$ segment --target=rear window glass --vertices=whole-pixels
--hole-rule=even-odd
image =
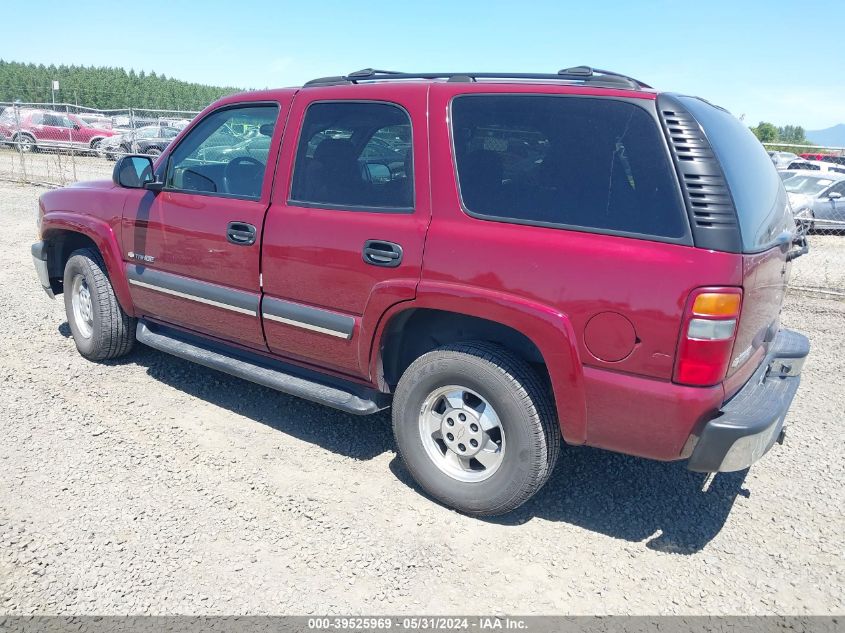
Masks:
[[[758,252],[775,245],[777,237],[785,231],[795,230],[782,180],[763,146],[748,128],[729,113],[697,98],[689,97],[678,97],[701,125],[718,159],[727,181],[738,215],[743,248],[747,252]]]
[[[659,129],[653,117],[639,106],[618,100],[542,95],[469,95],[455,98],[452,105],[452,123],[459,188],[464,206],[472,214],[521,223],[569,227],[678,239],[687,235],[687,225],[675,175]]]

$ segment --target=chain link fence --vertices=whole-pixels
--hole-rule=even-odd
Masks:
[[[0,178],[10,180],[50,185],[65,185],[76,181],[110,177],[113,163],[118,158],[129,153],[143,153],[154,157],[160,154],[198,112],[192,111],[136,109],[98,110],[70,104],[0,102]]]

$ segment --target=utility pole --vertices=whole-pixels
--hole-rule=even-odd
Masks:
[[[60,89],[60,85],[58,80],[54,80],[51,82],[51,86],[52,100],[53,110],[55,110],[56,92]]]

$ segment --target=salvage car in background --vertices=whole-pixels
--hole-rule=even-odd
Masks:
[[[798,158],[798,156],[792,152],[778,151],[769,151],[768,153],[777,169],[785,169],[790,163]]]
[[[804,225],[809,230],[824,228],[845,230],[845,174],[833,173],[824,173],[817,171],[801,170],[793,173],[782,180],[797,222]]]
[[[0,117],[0,142],[14,144],[23,152],[31,152],[40,149],[71,149],[97,152],[103,140],[114,135],[114,131],[91,126],[74,114],[41,110],[20,109],[17,113],[12,108],[7,108]]]

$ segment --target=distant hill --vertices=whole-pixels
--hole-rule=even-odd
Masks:
[[[195,110],[201,109],[222,96],[240,91],[236,88],[212,86],[182,81],[160,75],[119,68],[54,65],[49,66],[6,61],[0,60],[0,102],[11,102],[19,99],[23,102],[52,102],[51,82],[58,79],[61,88],[56,95],[56,102],[72,103],[90,108],[107,109],[119,109],[131,106],[137,108]]]
[[[825,146],[845,147],[845,124],[839,124],[826,129],[813,131],[807,130],[805,134],[807,138],[814,143]]]

